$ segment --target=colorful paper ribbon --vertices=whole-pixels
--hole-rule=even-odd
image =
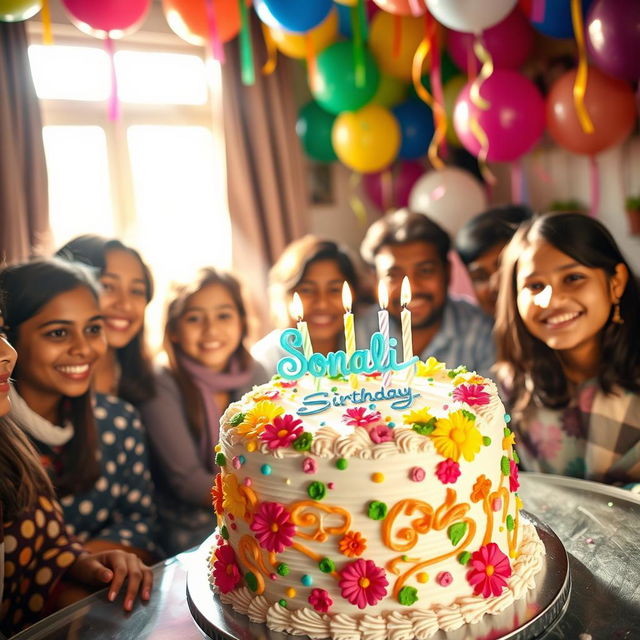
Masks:
[[[573,28],[578,50],[579,63],[573,89],[574,104],[576,109],[578,119],[584,132],[590,134],[594,132],[594,126],[584,103],[588,76],[588,64],[581,4],[580,0],[571,0],[571,12]]]
[[[51,22],[51,18],[49,0],[42,0],[42,6],[41,17],[43,28],[42,40],[44,45],[49,45],[53,44],[53,38]]]
[[[365,47],[364,46],[365,41],[366,15],[364,4],[364,0],[357,0],[357,4],[350,9],[353,37],[353,45],[355,70],[355,83],[356,87],[363,87],[366,83]]]
[[[434,115],[435,131],[428,149],[428,156],[432,166],[436,169],[442,169],[445,165],[437,153],[446,135],[446,117],[443,104],[436,101],[422,83],[422,71],[424,62],[430,51],[438,46],[434,41],[435,35],[435,22],[428,11],[425,14],[425,31],[424,36],[417,48],[412,61],[412,80],[417,96],[431,108]]]
[[[267,53],[267,59],[261,70],[264,75],[269,75],[275,71],[277,64],[277,60],[278,52],[276,44],[267,25],[261,22],[262,33],[265,44],[265,48]]]
[[[367,223],[367,210],[359,194],[359,190],[361,181],[361,175],[355,172],[351,174],[349,181],[349,204],[359,224],[363,227],[365,227]]]
[[[215,8],[212,0],[206,0],[206,10],[209,35],[209,45],[211,53],[214,59],[222,63],[225,61],[224,50],[218,35],[217,22]]]
[[[105,49],[108,57],[110,68],[111,91],[108,102],[108,117],[110,121],[118,121],[120,114],[120,106],[118,94],[118,87],[114,56],[115,56],[114,44],[112,39],[107,35],[105,42]]]
[[[317,63],[316,53],[313,38],[309,31],[305,35],[305,48],[308,80],[309,86],[313,93],[316,89],[318,80]],[[358,76],[357,69],[357,62],[356,65],[356,85]]]
[[[255,84],[255,75],[251,37],[251,33],[247,8],[246,4],[246,0],[238,0],[241,18],[240,41],[240,50],[241,72],[242,83],[247,86]]]

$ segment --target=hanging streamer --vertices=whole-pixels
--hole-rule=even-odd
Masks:
[[[361,175],[355,172],[351,174],[349,181],[349,204],[359,224],[364,228],[367,224],[367,210],[359,194],[360,192]]]
[[[365,47],[364,48],[366,16],[364,6],[364,0],[357,0],[357,4],[351,7],[350,11],[352,26],[355,73],[355,83],[356,87],[363,87],[366,83]]]
[[[51,22],[51,16],[50,11],[49,0],[43,0],[42,5],[41,17],[43,28],[43,34],[42,36],[43,44],[48,45],[53,44],[53,38]]]
[[[410,11],[412,16],[416,17],[422,15],[424,11],[424,5],[421,4],[420,0],[409,0],[409,5]]]
[[[425,60],[432,48],[435,36],[435,22],[428,11],[425,14],[425,34],[414,55],[412,65],[412,80],[417,96],[431,108],[434,114],[435,131],[428,150],[428,156],[432,166],[436,169],[441,169],[445,166],[438,154],[438,149],[446,134],[446,116],[439,111],[444,111],[443,107],[437,103],[422,82],[422,71]]]
[[[442,151],[443,155],[447,158],[447,148],[446,135],[448,126],[445,107],[442,81],[440,48],[439,48],[436,30],[435,29],[430,33],[431,43],[431,57],[430,78],[434,101],[433,113],[436,127],[441,132],[437,143],[438,149]]]
[[[400,54],[401,50],[402,36],[402,17],[396,14],[393,17],[394,32],[393,37],[393,41],[392,54],[394,58],[398,58]]]
[[[511,202],[518,204],[524,202],[523,197],[523,169],[521,159],[520,157],[511,163]]]
[[[117,77],[114,58],[115,53],[113,40],[107,35],[105,42],[105,49],[109,60],[110,70],[111,90],[108,103],[108,117],[111,122],[119,120],[120,108],[118,93]]]
[[[594,126],[584,103],[588,76],[588,64],[581,4],[581,0],[571,0],[571,12],[574,35],[577,43],[579,60],[577,73],[573,89],[574,104],[580,124],[584,132],[590,134],[594,132]]]
[[[216,15],[213,0],[206,0],[206,7],[209,36],[209,46],[214,59],[221,63],[225,62],[224,50],[218,34]]]
[[[307,70],[309,86],[312,92],[316,91],[318,78],[317,69],[317,65],[315,47],[311,34],[308,31],[305,35],[305,42],[306,54]],[[356,73],[356,84],[357,82],[357,71]]]
[[[589,213],[591,217],[597,217],[600,203],[600,175],[598,162],[596,157],[592,155],[589,159],[590,167],[589,175],[590,179],[590,209]]]
[[[490,53],[484,46],[479,35],[477,35],[474,42],[473,49],[476,56],[482,63],[480,71],[470,87],[469,94],[470,101],[480,110],[486,111],[490,108],[491,104],[481,96],[480,89],[485,80],[490,77],[493,72],[493,62]],[[496,178],[490,170],[487,163],[487,157],[489,149],[489,140],[475,113],[471,115],[469,126],[470,129],[480,144],[480,150],[478,154],[478,162],[480,171],[487,185],[492,185],[496,183]]]
[[[248,12],[246,4],[246,0],[238,0],[241,19],[240,42],[241,76],[243,84],[247,86],[255,84],[255,75],[251,37],[251,33]]]
[[[261,25],[263,37],[267,54],[267,59],[261,70],[264,75],[269,75],[275,71],[277,64],[278,49],[267,25],[261,22]]]

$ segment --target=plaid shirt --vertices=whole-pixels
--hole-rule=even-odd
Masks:
[[[605,482],[640,482],[640,395],[619,389],[611,394],[605,394],[599,387],[595,378],[580,385],[568,407],[555,409],[531,405],[521,412],[513,412],[511,425],[517,436],[517,450],[524,468],[530,471],[558,474]]]

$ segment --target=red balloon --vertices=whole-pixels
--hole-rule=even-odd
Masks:
[[[574,102],[573,91],[577,70],[568,71],[553,84],[547,97],[546,106],[547,128],[552,138],[561,146],[575,153],[594,155],[625,140],[633,129],[636,117],[636,108],[634,94],[630,86],[622,80],[607,75],[595,67],[589,66],[584,104],[594,126],[594,133],[586,133],[580,124]]]
[[[151,4],[150,0],[62,0],[64,6],[69,15],[71,20],[80,30],[99,38],[118,38],[134,31],[140,26],[146,17]]]
[[[162,0],[162,5],[168,24],[175,33],[184,40],[197,46],[204,46],[209,42],[210,32],[206,0]],[[222,42],[226,42],[234,38],[240,32],[241,20],[239,7],[237,1],[221,0],[212,0],[218,37]],[[251,5],[251,0],[246,0],[247,7]]]
[[[425,172],[425,168],[420,163],[413,161],[403,161],[381,172],[367,174],[363,175],[363,188],[370,200],[382,211],[408,206],[410,192],[417,181]]]
[[[534,42],[534,30],[520,7],[516,5],[512,12],[497,24],[483,31],[482,35],[483,43],[490,54],[495,68],[504,68],[517,69],[525,62],[532,50]],[[468,70],[471,62],[477,72],[480,67],[480,62],[473,53],[473,45],[476,36],[472,33],[450,30],[448,35],[447,49],[456,65],[463,70]]]

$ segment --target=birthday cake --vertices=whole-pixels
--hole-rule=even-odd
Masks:
[[[292,349],[290,357],[278,365],[280,374],[231,405],[222,418],[216,461],[220,469],[211,492],[220,535],[209,559],[210,581],[222,602],[273,630],[319,638],[376,640],[428,638],[441,629],[448,631],[504,610],[535,585],[535,576],[543,565],[544,547],[532,525],[521,520],[517,458],[508,418],[492,381],[460,367],[452,370],[435,360],[397,364],[393,358],[381,367],[378,340],[372,338],[370,349],[349,360],[315,355],[308,361]]]

